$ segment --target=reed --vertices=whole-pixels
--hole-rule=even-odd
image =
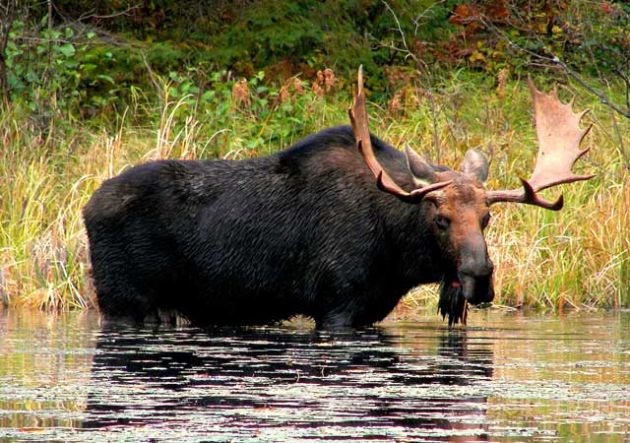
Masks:
[[[279,93],[248,91],[249,100],[236,102],[226,93],[209,105],[189,96],[169,97],[166,84],[158,104],[148,102],[149,93],[132,102],[129,108],[118,112],[114,118],[69,123],[60,114],[43,124],[18,104],[0,114],[0,305],[11,307],[30,307],[55,310],[91,308],[95,305],[81,209],[101,182],[132,164],[158,158],[225,158],[240,159],[272,153],[308,134],[328,126],[347,123],[348,95],[340,93],[322,97],[307,89],[279,99]],[[486,236],[496,268],[497,305],[526,306],[550,310],[630,307],[630,145],[630,122],[613,117],[610,110],[587,95],[578,94],[576,108],[592,108],[585,121],[595,124],[584,143],[594,148],[579,168],[597,173],[595,180],[565,186],[566,208],[557,213],[520,205],[498,205]],[[477,80],[454,77],[433,95],[411,87],[401,108],[370,102],[371,131],[398,146],[405,141],[434,160],[457,168],[467,147],[477,147],[489,153],[492,159],[489,187],[517,187],[517,175],[527,176],[533,166],[535,146],[528,92],[523,82],[508,82],[499,89]],[[437,297],[434,286],[413,291],[403,302],[403,309],[433,306]],[[561,90],[561,96],[570,97],[571,90]]]

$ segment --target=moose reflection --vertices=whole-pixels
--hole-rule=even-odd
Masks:
[[[464,434],[467,440],[485,438],[485,397],[472,395],[470,387],[492,378],[492,351],[489,347],[467,344],[465,331],[448,332],[408,348],[402,336],[380,328],[336,334],[275,328],[237,329],[219,328],[208,331],[190,328],[161,328],[154,330],[109,323],[102,332],[98,342],[84,428],[124,428],[171,423],[197,429],[203,436],[227,439],[268,435],[314,438],[325,434],[326,439],[368,435],[385,439],[395,436],[453,438]]]

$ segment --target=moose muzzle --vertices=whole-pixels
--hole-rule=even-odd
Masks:
[[[457,271],[459,282],[461,286],[461,294],[470,304],[477,304],[492,301],[494,297],[493,276],[494,266],[488,255],[485,241],[481,235],[480,237],[468,242],[460,247],[460,259]]]
[[[487,274],[475,276],[463,273],[459,273],[459,280],[460,280],[462,296],[471,304],[477,304],[487,302],[491,302],[494,298],[493,277],[491,269]]]
[[[455,275],[445,275],[441,285],[438,309],[443,317],[448,316],[449,326],[459,322],[466,323],[467,304],[478,304],[492,301],[494,297],[493,276],[494,265],[488,256],[485,242],[482,236],[481,241],[468,242],[460,248],[460,255]]]

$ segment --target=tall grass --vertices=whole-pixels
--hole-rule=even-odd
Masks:
[[[0,114],[0,305],[55,309],[89,308],[95,305],[81,209],[101,182],[132,164],[158,158],[244,158],[272,153],[308,134],[328,126],[347,123],[348,94],[341,93],[322,98],[310,91],[295,91],[281,100],[279,91],[249,90],[249,101],[235,103],[227,86],[212,102],[202,102],[196,97],[168,93],[173,85],[159,85],[159,105],[141,96],[113,118],[69,123],[60,115],[43,123],[18,104]],[[486,235],[497,270],[496,282],[499,304],[550,309],[630,307],[630,198],[628,158],[624,158],[623,143],[629,144],[630,121],[614,122],[610,111],[587,95],[578,94],[576,108],[593,108],[587,120],[595,125],[584,144],[594,148],[579,168],[597,173],[596,179],[548,191],[551,197],[564,192],[567,206],[557,214],[537,208],[508,204],[498,206]],[[513,81],[498,88],[478,79],[455,76],[443,85],[440,94],[431,96],[412,89],[402,110],[392,110],[385,104],[370,103],[371,131],[400,147],[403,141],[444,164],[457,167],[468,147],[479,147],[492,155],[491,176],[487,187],[517,187],[517,175],[527,176],[533,166],[535,143],[528,92],[523,82]],[[407,306],[421,306],[433,303],[436,291],[432,287],[414,292],[407,299]],[[572,91],[560,91],[566,98]]]

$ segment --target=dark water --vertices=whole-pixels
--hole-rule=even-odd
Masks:
[[[389,322],[378,328],[348,334],[332,335],[298,327],[201,330],[190,327],[137,328],[121,325],[101,326],[95,314],[79,314],[56,317],[39,314],[0,313],[0,440],[5,441],[354,441],[630,441],[630,313],[573,315],[562,318],[521,316],[491,313],[472,313],[468,330],[449,331],[433,315],[413,322]]]

